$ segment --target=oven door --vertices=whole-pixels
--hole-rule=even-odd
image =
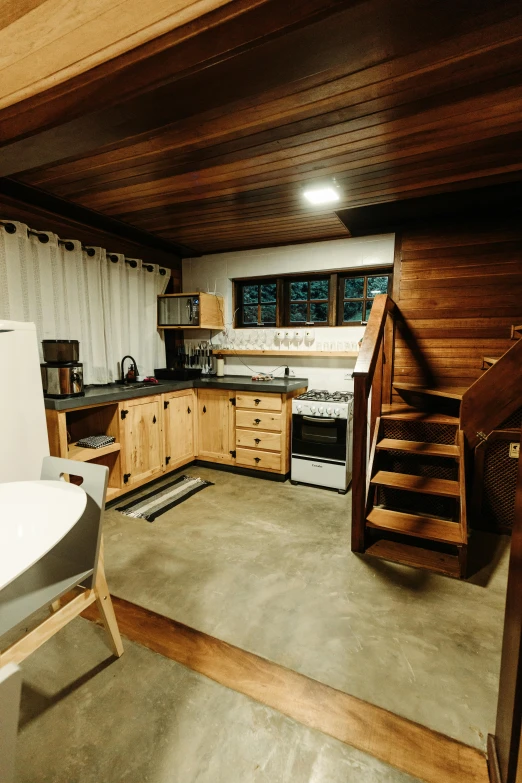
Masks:
[[[292,414],[292,454],[311,457],[318,459],[336,460],[346,462],[347,452],[347,419],[317,417],[300,414]]]

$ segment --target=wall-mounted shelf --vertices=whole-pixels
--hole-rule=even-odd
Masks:
[[[315,357],[327,357],[325,358],[337,357],[346,358],[358,356],[358,351],[322,351],[276,350],[242,350],[224,349],[214,348],[214,355],[219,354],[225,356],[232,356],[236,355],[245,356],[276,356],[300,358]]]

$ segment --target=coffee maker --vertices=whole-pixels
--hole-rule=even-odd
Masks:
[[[42,341],[44,363],[40,364],[44,396],[55,399],[82,396],[84,395],[83,376],[83,365],[79,360],[79,340],[54,340],[48,339]]]

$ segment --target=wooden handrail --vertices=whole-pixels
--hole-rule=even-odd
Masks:
[[[522,398],[522,340],[518,340],[503,356],[468,388],[462,398],[460,417],[461,427],[464,431],[468,443],[472,449],[477,445],[483,434],[487,436],[502,423],[521,406]]]
[[[380,412],[382,400],[382,384],[384,357],[383,347],[386,323],[389,314],[394,315],[395,303],[386,293],[375,297],[355,368],[353,373],[354,381],[353,455],[352,490],[352,530],[351,547],[353,552],[363,552],[365,547],[365,529],[367,482],[368,420],[368,398],[373,386],[370,432],[372,436],[374,423]]]

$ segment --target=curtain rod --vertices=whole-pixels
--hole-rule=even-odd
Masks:
[[[47,234],[33,230],[27,227],[27,232],[28,236],[36,236],[40,242],[44,244],[48,242],[49,238]],[[12,222],[0,220],[0,225],[3,226],[7,233],[12,234],[16,233],[17,229],[16,225]],[[63,240],[58,238],[58,244],[64,246],[66,250],[70,251],[74,250],[74,243],[69,240]],[[81,247],[91,258],[95,255],[95,247],[85,246],[82,242]],[[132,268],[137,268],[137,263],[136,259],[129,259],[124,256],[124,262]],[[108,254],[108,258],[114,263],[118,263],[118,255],[114,254]],[[141,265],[149,272],[153,272],[154,268],[152,264],[145,264]],[[166,275],[166,270],[159,267],[159,272],[162,276]]]

